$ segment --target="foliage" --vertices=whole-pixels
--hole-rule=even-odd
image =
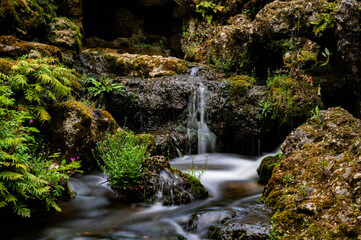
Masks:
[[[41,0],[29,0],[25,1],[21,0],[2,0],[0,3],[0,24],[2,27],[0,31],[0,35],[4,34],[14,34],[23,37],[30,38],[35,36],[33,34],[43,33],[46,26],[56,14],[56,8],[52,2],[53,1]]]
[[[111,83],[110,79],[109,78],[105,78],[102,76],[100,80],[90,77],[86,78],[85,83],[87,86],[89,82],[90,84],[91,85],[87,87],[86,90],[91,93],[93,97],[99,97],[100,104],[103,100],[105,95],[110,93],[123,94],[124,90],[124,85],[116,83]]]
[[[1,77],[8,82],[14,92],[17,106],[20,110],[24,110],[29,112],[38,119],[43,122],[45,121],[49,121],[51,118],[47,110],[48,105],[54,102],[67,98],[71,93],[72,86],[76,86],[77,82],[77,78],[73,71],[57,63],[55,59],[51,58],[40,58],[40,56],[34,59],[26,59],[25,55],[11,67],[11,72],[7,75],[1,74]]]
[[[205,165],[203,166],[199,169],[198,168],[194,166],[194,155],[192,155],[192,164],[190,168],[188,169],[187,170],[187,174],[188,174],[195,178],[199,180],[201,180],[201,179],[205,173],[207,169],[207,166],[206,168],[208,161],[208,154],[206,157]]]
[[[64,191],[66,191],[65,185],[69,179],[70,176],[77,172],[83,172],[78,170],[81,166],[81,162],[79,161],[79,157],[72,157],[69,163],[64,159],[58,163],[59,161],[60,153],[56,153],[52,155],[48,155],[50,154],[45,152],[44,153],[36,154],[30,161],[32,169],[35,175],[47,182],[47,186],[49,186],[51,194],[55,197],[61,197]]]
[[[53,207],[55,210],[60,211],[50,191],[50,187],[47,185],[47,181],[31,172],[31,166],[28,165],[31,158],[29,151],[29,144],[35,140],[31,133],[38,132],[37,128],[26,126],[26,122],[33,121],[27,112],[21,111],[17,111],[11,108],[14,104],[15,100],[9,97],[12,95],[11,89],[6,85],[0,85],[0,91],[1,95],[0,100],[0,177],[0,208],[7,207],[12,207],[15,214],[25,217],[30,217],[30,210],[26,203],[31,200],[40,200],[45,203],[48,208]]]
[[[221,3],[216,4],[211,1],[203,1],[196,5],[196,12],[201,13],[202,17],[210,24],[212,24],[214,15],[223,10],[224,6],[221,6]]]
[[[219,56],[214,55],[212,56],[212,60],[214,63],[217,69],[219,69],[224,72],[230,72],[234,66],[234,62],[233,57],[232,55],[226,52],[225,52]]]
[[[138,137],[132,133],[119,132],[114,135],[108,133],[105,140],[97,143],[97,150],[101,161],[97,158],[100,167],[109,178],[110,183],[113,188],[121,188],[126,189],[133,184],[138,183],[141,175],[142,164],[147,157],[149,157],[147,150],[149,143]]]
[[[259,116],[257,117],[260,119],[267,118],[268,115],[272,113],[273,109],[272,110],[273,106],[273,103],[266,101],[259,101],[259,109],[261,112]]]
[[[320,119],[321,115],[320,110],[318,106],[316,106],[314,110],[313,108],[312,112],[311,110],[312,116],[317,122],[317,123],[321,123],[321,117]]]
[[[136,45],[136,47],[141,48],[148,48],[159,47],[164,48],[164,40],[160,40],[158,41],[150,44],[144,43],[143,43]]]
[[[314,25],[313,30],[316,36],[319,36],[324,32],[329,29],[331,29],[336,25],[336,21],[335,17],[337,12],[337,9],[339,4],[336,0],[336,2],[330,2],[326,4],[325,5],[318,17],[318,19],[314,22],[311,23]]]

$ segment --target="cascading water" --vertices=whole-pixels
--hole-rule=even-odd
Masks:
[[[208,95],[209,95],[207,90],[203,83],[200,82],[201,78],[197,76],[198,68],[193,68],[191,72],[191,76],[192,80],[199,82],[199,87],[193,90],[190,96],[188,103],[189,115],[189,119],[187,133],[190,145],[189,150],[189,154],[192,154],[191,149],[192,138],[196,135],[198,139],[198,154],[202,154],[215,151],[216,137],[209,129],[207,125],[205,120],[206,116],[205,112],[206,102]]]

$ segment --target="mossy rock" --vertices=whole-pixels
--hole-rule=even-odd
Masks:
[[[232,103],[237,105],[238,104],[242,103],[242,101],[249,90],[251,88],[255,85],[256,81],[253,77],[248,76],[244,75],[236,75],[236,76],[226,79],[227,82],[228,80],[230,84],[229,88],[229,92],[231,100]]]
[[[283,157],[283,154],[279,154],[272,156],[268,156],[262,159],[262,161],[260,165],[257,170],[258,176],[259,174],[259,182],[263,184],[267,184],[272,175],[273,169],[279,164]]]
[[[86,106],[83,103],[71,100],[65,102],[57,103],[50,109],[51,121],[44,126],[45,138],[47,140],[50,150],[58,152],[61,151],[62,155],[68,159],[74,156],[81,156],[82,164],[86,167],[91,167],[97,165],[90,150],[95,148],[96,142],[102,140],[107,131],[115,132],[120,128],[110,113],[104,110],[94,109]]]
[[[13,35],[27,40],[36,38],[40,38],[45,35],[47,25],[52,19],[56,14],[56,8],[51,1],[41,0],[29,0],[25,1],[21,0],[2,0],[0,3],[0,35]]]
[[[39,43],[35,42],[31,42],[23,41],[12,36],[0,36],[0,57],[12,58],[15,59],[20,57],[24,55],[28,55],[34,51],[38,53],[44,57],[48,56],[49,57],[56,57],[62,62],[64,58],[62,53],[60,49],[54,46]]]
[[[177,205],[189,203],[195,200],[200,200],[208,197],[208,192],[198,179],[191,176],[171,167],[169,162],[162,156],[154,156],[144,160],[142,171],[142,175],[139,180],[139,182],[129,186],[125,189],[121,186],[111,186],[121,200],[127,202],[150,202],[148,203],[160,202],[164,205]],[[160,194],[162,197],[158,198]]]
[[[262,198],[275,212],[272,219],[275,225],[275,230],[281,236],[287,236],[287,239],[311,239],[315,237],[322,239],[358,239],[361,234],[361,193],[359,184],[361,179],[361,121],[355,118],[342,108],[337,107],[322,111],[316,114],[287,137],[281,147],[284,157],[274,170],[271,178],[264,191]]]
[[[61,47],[72,50],[79,51],[82,46],[82,40],[83,36],[81,33],[81,28],[69,19],[64,17],[60,17],[58,18],[54,18],[49,25],[49,29],[48,38],[49,43],[56,46]]]

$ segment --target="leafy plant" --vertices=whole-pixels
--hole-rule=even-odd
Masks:
[[[316,106],[315,109],[314,108],[311,112],[315,120],[319,123],[321,122],[320,115],[320,110],[318,106]]]
[[[208,156],[207,154],[205,165],[203,166],[199,169],[198,168],[194,166],[194,155],[192,155],[192,164],[190,168],[188,169],[187,170],[187,174],[188,174],[194,177],[199,180],[201,180],[201,179],[205,173],[206,172],[206,168],[208,161]]]
[[[34,142],[34,138],[31,134],[38,131],[36,128],[27,126],[26,125],[32,122],[32,118],[26,111],[17,111],[11,108],[14,104],[15,100],[11,98],[12,92],[10,88],[6,85],[0,85],[0,92],[0,154],[0,208],[7,207],[12,208],[14,213],[21,216],[26,217],[30,217],[30,209],[27,204],[27,202],[35,199],[45,203],[48,208],[53,208],[58,211],[60,210],[56,203],[54,198],[51,193],[46,181],[40,177],[32,173],[29,163],[31,156],[29,152],[29,146],[31,142]]]
[[[220,12],[223,10],[224,6],[221,6],[221,3],[216,4],[211,1],[203,1],[196,5],[196,12],[201,13],[202,17],[210,24],[212,24],[213,19],[214,15],[218,12]]]
[[[133,184],[138,183],[141,175],[142,165],[143,161],[149,156],[147,150],[149,143],[138,137],[132,133],[119,132],[114,135],[108,133],[105,140],[97,143],[97,149],[100,159],[97,158],[100,167],[109,178],[110,183],[113,188],[121,188],[126,189]]]
[[[25,55],[11,68],[11,72],[7,75],[1,74],[0,75],[10,86],[14,93],[14,97],[18,106],[18,109],[27,111],[43,122],[52,119],[47,111],[47,106],[52,103],[66,98],[70,96],[72,88],[70,88],[77,84],[77,78],[73,70],[67,68],[57,63],[55,59],[51,58],[43,58],[27,59]]]
[[[283,176],[283,182],[286,183],[292,183],[295,177],[293,176],[287,175],[287,174]]]
[[[320,36],[323,32],[334,27],[336,25],[336,21],[335,17],[336,15],[339,2],[335,1],[337,2],[330,2],[326,4],[325,4],[323,9],[319,15],[317,20],[311,23],[314,25],[313,30],[316,36]]]
[[[94,79],[96,78],[90,78],[92,77],[87,78],[87,82],[91,84],[91,86],[87,87],[87,90],[95,97],[99,97],[99,102],[103,101],[105,95],[113,92],[117,94],[123,94],[124,90],[124,85],[115,83],[111,83],[110,79],[109,78],[105,78],[102,76],[100,80]]]
[[[259,109],[261,112],[259,116],[257,117],[260,119],[266,118],[271,112],[272,114],[273,109],[271,108],[273,108],[273,104],[271,102],[265,101],[260,101],[259,104]]]
[[[79,157],[72,157],[69,163],[64,159],[59,162],[60,153],[57,153],[50,155],[44,152],[37,155],[30,160],[31,167],[35,175],[47,182],[47,186],[49,186],[51,194],[55,197],[61,197],[66,190],[66,186],[67,182],[72,175],[77,172],[83,172],[78,170],[81,166],[81,162],[79,161]]]

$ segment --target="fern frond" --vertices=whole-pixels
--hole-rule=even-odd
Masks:
[[[0,208],[5,207],[7,204],[5,201],[0,201]]]
[[[14,180],[22,178],[23,176],[22,174],[10,171],[3,171],[1,172],[0,173],[0,179],[3,179],[8,181],[10,180]]]
[[[48,121],[52,118],[51,117],[44,107],[40,106],[41,105],[37,105],[35,106],[31,106],[31,108],[35,113],[39,120],[44,121]]]
[[[0,182],[0,191],[3,196],[6,192],[8,194],[9,193],[3,182]]]
[[[8,203],[11,202],[15,204],[18,200],[17,197],[11,194],[7,194],[4,199],[4,201]]]
[[[29,79],[24,75],[20,74],[15,74],[17,75],[13,76],[12,81],[10,81],[11,86],[16,90],[18,90],[22,88],[28,84]]]
[[[55,209],[56,211],[61,212],[61,209],[60,208],[52,198],[46,198],[46,201],[47,207],[51,207]]]
[[[30,209],[27,208],[26,205],[22,204],[17,204],[15,205],[14,206],[14,212],[18,215],[22,216],[23,217],[30,217]]]

